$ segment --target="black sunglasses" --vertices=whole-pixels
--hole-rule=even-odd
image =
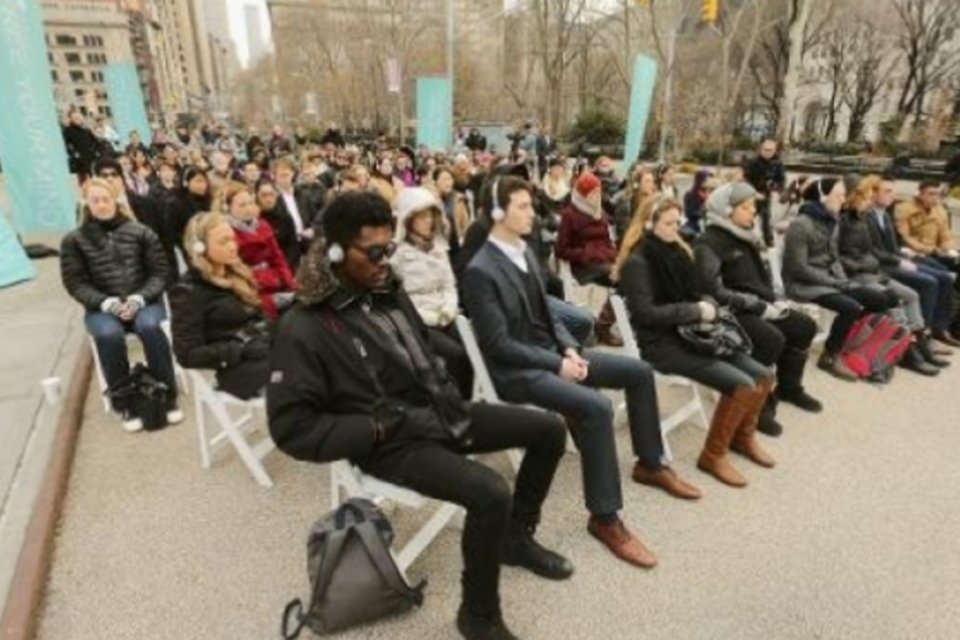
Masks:
[[[371,263],[378,264],[384,260],[390,258],[395,253],[397,246],[396,242],[391,242],[385,245],[371,245],[367,247],[362,247],[354,245],[351,247],[357,250],[363,252]]]

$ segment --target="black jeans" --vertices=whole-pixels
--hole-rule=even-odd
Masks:
[[[499,609],[498,588],[502,547],[512,518],[522,524],[536,525],[565,446],[565,425],[558,416],[535,410],[497,405],[473,404],[471,410],[473,445],[467,449],[453,450],[438,442],[424,441],[381,457],[360,461],[360,467],[369,474],[414,490],[423,495],[463,506],[467,512],[461,542],[464,565],[462,580],[464,606],[479,614],[489,614]],[[503,476],[488,467],[467,457],[468,454],[495,452],[515,448],[526,449],[512,496]]]
[[[895,295],[888,290],[880,290],[863,287],[856,287],[840,293],[835,293],[822,296],[813,299],[814,303],[829,310],[834,311],[837,315],[832,324],[824,347],[827,353],[834,354],[839,353],[843,347],[847,335],[850,329],[860,317],[866,313],[885,311],[898,305],[899,301]]]
[[[773,247],[774,241],[772,222],[771,218],[772,214],[771,210],[772,206],[771,200],[774,194],[770,193],[764,198],[758,200],[756,205],[758,217],[760,218],[762,234],[763,240],[767,247]]]
[[[772,375],[770,370],[746,353],[735,353],[724,358],[702,355],[691,350],[677,338],[662,340],[643,347],[643,354],[658,372],[685,377],[717,391],[724,395],[731,395],[739,387],[752,387],[761,380]]]
[[[511,402],[528,403],[556,412],[573,420],[580,456],[586,507],[592,515],[606,515],[618,512],[623,507],[618,460],[613,430],[614,410],[610,401],[597,388],[625,389],[629,426],[634,453],[646,466],[659,467],[663,452],[656,390],[653,369],[643,360],[588,349],[582,356],[589,362],[588,377],[581,383],[571,382],[550,371],[532,371],[526,382],[497,387],[501,397]]]

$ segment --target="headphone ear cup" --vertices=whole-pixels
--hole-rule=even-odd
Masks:
[[[491,217],[493,221],[498,222],[502,221],[505,216],[505,211],[499,206],[494,208],[491,212]]]
[[[202,256],[205,254],[206,250],[205,244],[201,240],[196,240],[191,247],[191,251],[193,255],[198,256]]]
[[[332,243],[327,250],[327,255],[328,259],[331,264],[338,264],[344,261],[345,255],[343,248],[337,243]]]

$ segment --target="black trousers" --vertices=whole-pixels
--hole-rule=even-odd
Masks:
[[[776,364],[778,386],[782,391],[789,392],[796,391],[802,388],[803,369],[806,361],[806,354],[817,332],[817,326],[814,320],[801,312],[791,311],[783,318],[769,321],[755,314],[743,314],[736,317],[753,343],[752,357],[765,366],[770,367]]]
[[[774,239],[772,221],[772,206],[771,199],[773,195],[772,193],[763,199],[758,199],[757,204],[757,212],[761,222],[762,237],[767,247],[773,247],[774,243]]]
[[[468,399],[472,397],[473,387],[473,370],[467,353],[461,341],[455,324],[451,323],[446,327],[428,327],[428,333],[429,343],[435,353],[443,359],[448,371],[455,382],[462,397]]]
[[[832,324],[824,346],[827,353],[836,354],[842,349],[849,330],[862,315],[872,312],[881,312],[896,306],[900,303],[895,294],[888,290],[881,290],[862,287],[858,287],[840,292],[814,298],[813,303],[838,313]]]
[[[536,525],[565,446],[566,428],[560,416],[535,410],[498,405],[473,404],[471,408],[473,445],[466,449],[456,450],[434,441],[418,442],[385,456],[359,462],[363,471],[392,483],[412,489],[426,496],[464,506],[467,512],[461,543],[464,565],[462,576],[463,604],[477,614],[489,614],[498,610],[500,564],[503,545],[512,519],[523,524]],[[467,457],[468,454],[502,451],[515,448],[526,449],[512,496],[505,479],[492,469]]]

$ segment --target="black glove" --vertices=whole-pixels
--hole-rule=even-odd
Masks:
[[[263,360],[267,358],[269,353],[269,345],[266,340],[254,339],[244,344],[241,351],[241,359],[245,361],[252,361]]]

